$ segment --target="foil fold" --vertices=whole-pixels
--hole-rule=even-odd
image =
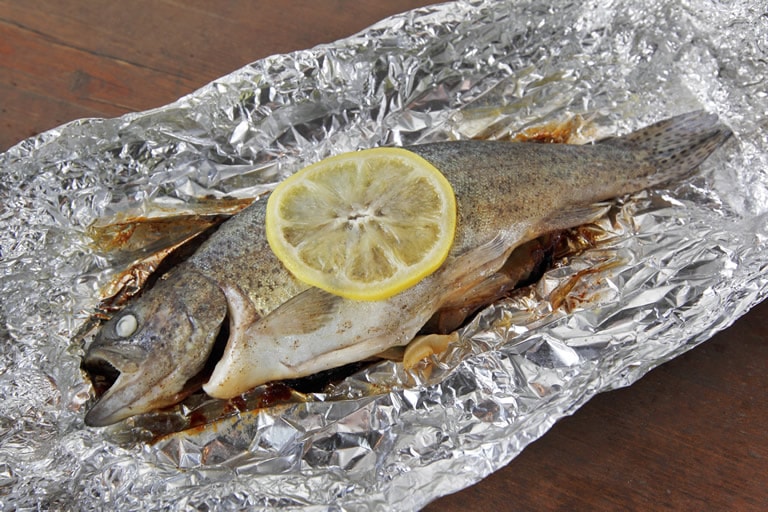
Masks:
[[[165,107],[112,119],[82,119],[26,140],[0,156],[0,310],[0,497],[9,508],[145,509],[270,508],[321,510],[409,510],[473,483],[502,466],[564,416],[572,413],[598,392],[632,384],[647,371],[710,338],[765,298],[768,230],[768,138],[765,134],[768,19],[758,2],[651,1],[641,7],[629,1],[595,2],[591,9],[569,2],[486,1],[452,2],[395,16],[343,41],[255,62]],[[534,127],[584,119],[574,137],[582,142],[630,130],[699,107],[718,113],[736,137],[704,163],[698,176],[667,189],[648,191],[616,201],[596,227],[603,234],[596,246],[560,262],[537,283],[482,311],[461,333],[459,343],[412,375],[390,361],[366,368],[305,401],[288,402],[229,416],[211,426],[168,435],[154,442],[125,442],[134,432],[84,427],[83,416],[94,390],[79,368],[84,346],[76,335],[99,301],[99,291],[124,267],[92,248],[87,226],[126,211],[149,213],[191,207],[207,198],[257,197],[293,171],[328,155],[367,147],[469,138],[510,138]]]

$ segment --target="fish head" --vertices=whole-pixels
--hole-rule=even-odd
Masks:
[[[84,367],[93,373],[112,374],[119,373],[114,382],[87,413],[84,421],[91,426],[105,426],[132,416],[177,403],[190,392],[188,383],[204,368],[227,312],[226,299],[217,284],[191,269],[187,272],[175,272],[158,281],[153,287],[102,325],[84,358]]]

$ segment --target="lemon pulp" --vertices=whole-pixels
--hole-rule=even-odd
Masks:
[[[454,239],[456,224],[456,204],[453,189],[441,172],[420,156],[401,148],[376,148],[331,157],[309,166],[284,180],[269,197],[266,209],[266,234],[270,247],[286,268],[299,280],[337,295],[356,300],[382,300],[409,288],[439,268],[449,254]]]

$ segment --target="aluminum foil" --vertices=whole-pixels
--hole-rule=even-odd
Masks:
[[[561,417],[572,413],[597,392],[630,384],[650,369],[713,336],[765,297],[768,286],[768,139],[768,17],[762,2],[659,1],[517,1],[456,2],[397,15],[343,41],[255,62],[163,108],[112,119],[81,119],[27,140],[0,156],[0,355],[0,509],[122,509],[305,508],[313,510],[409,510],[470,484],[505,464]],[[281,405],[229,417],[208,428],[172,434],[154,443],[118,442],[115,430],[85,428],[82,417],[94,390],[79,368],[84,345],[73,338],[100,300],[99,291],[125,266],[93,249],[85,228],[119,212],[182,208],[204,197],[254,197],[297,169],[324,156],[365,147],[475,137],[504,138],[540,125],[584,118],[583,140],[627,131],[699,107],[719,114],[736,136],[703,165],[700,175],[666,190],[649,191],[617,202],[602,224],[603,241],[557,265],[535,285],[485,310],[461,332],[461,342],[422,371],[407,375],[394,363],[381,363],[352,376],[308,402]]]

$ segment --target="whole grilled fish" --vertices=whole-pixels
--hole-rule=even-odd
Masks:
[[[106,364],[120,372],[118,378],[86,415],[86,423],[97,427],[181,401],[205,366],[218,335],[229,335],[224,353],[203,389],[211,396],[228,399],[268,381],[300,377],[374,356],[388,349],[409,344],[429,320],[441,310],[470,312],[478,301],[491,301],[508,288],[510,278],[504,266],[514,248],[546,233],[572,227],[594,220],[599,213],[594,203],[684,177],[692,171],[732,134],[714,115],[698,111],[666,120],[632,133],[583,145],[465,141],[427,144],[407,148],[434,164],[454,186],[459,216],[453,251],[440,269],[411,288],[383,301],[363,302],[345,299],[303,284],[287,272],[268,247],[264,230],[265,201],[258,201],[226,222],[190,258],[162,277],[153,287],[104,324],[86,353],[84,364],[90,367]]]

